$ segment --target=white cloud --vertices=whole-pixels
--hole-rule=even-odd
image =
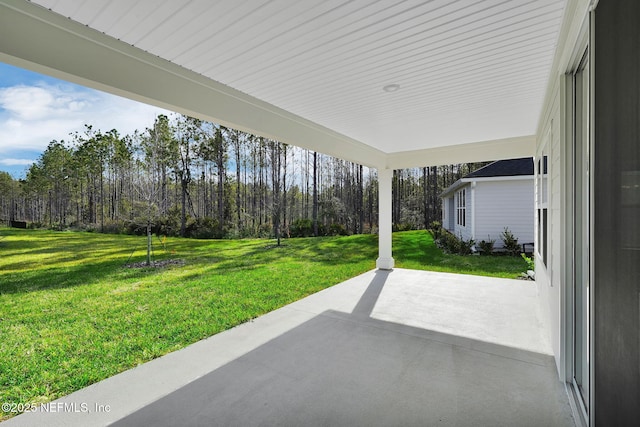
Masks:
[[[56,118],[63,118],[67,116],[76,114],[91,105],[92,99],[97,97],[90,97],[90,93],[83,94],[70,92],[60,88],[28,86],[21,85],[10,87],[0,90],[0,106],[6,110],[14,117],[19,120],[30,121],[42,120]]]
[[[141,131],[151,126],[157,114],[168,114],[166,110],[139,103],[104,93],[68,84],[53,85],[41,83],[37,85],[22,85],[0,88],[0,152],[4,156],[10,155],[13,150],[34,150],[43,151],[51,140],[70,140],[73,132],[83,132],[85,124],[90,124],[95,129],[105,131],[116,129],[123,135],[130,134],[137,129]]]
[[[0,163],[1,165],[10,166],[20,166],[24,165],[24,166],[33,164],[36,161],[33,159],[20,159],[10,158],[6,158],[4,159],[0,159]]]

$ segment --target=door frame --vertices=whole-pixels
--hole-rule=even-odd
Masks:
[[[591,11],[585,18],[563,81],[564,90],[561,91],[563,104],[562,109],[564,116],[564,140],[562,146],[564,172],[563,176],[565,196],[563,200],[563,212],[564,231],[562,237],[564,249],[563,277],[565,282],[563,297],[562,335],[561,340],[564,381],[577,425],[592,426],[595,420],[594,388],[594,274],[593,270],[594,212],[593,198],[594,194],[594,143],[594,116],[594,90],[593,65],[594,61],[593,24],[593,15]],[[575,131],[576,121],[574,104],[575,100],[574,82],[575,74],[583,64],[586,55],[589,62],[588,86],[589,90],[588,134],[589,158],[589,213],[588,224],[589,268],[587,273],[589,277],[588,316],[588,339],[589,343],[588,350],[589,363],[588,410],[583,403],[581,395],[574,383],[575,357],[574,321],[575,317],[574,300],[574,292],[576,257],[574,243],[576,238],[574,182],[575,176]]]

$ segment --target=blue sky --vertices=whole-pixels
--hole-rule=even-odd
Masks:
[[[30,164],[34,162],[52,140],[60,140],[71,141],[70,134],[76,131],[82,132],[85,124],[90,124],[95,129],[106,131],[116,128],[123,135],[132,133],[137,129],[142,130],[151,126],[157,114],[167,113],[165,110],[77,85],[2,63],[0,63],[0,171],[6,171],[16,178],[23,178]]]

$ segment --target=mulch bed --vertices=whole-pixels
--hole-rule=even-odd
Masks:
[[[125,267],[130,268],[161,268],[169,266],[181,266],[185,264],[184,260],[180,259],[169,259],[165,260],[157,261],[152,261],[150,265],[147,265],[146,261],[128,264],[125,265]]]

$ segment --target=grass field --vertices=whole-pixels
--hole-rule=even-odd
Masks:
[[[160,268],[126,268],[126,262],[139,262],[145,260],[145,241],[143,237],[88,233],[21,230],[0,228],[0,403],[35,404],[49,401],[214,334],[374,268],[377,255],[377,236],[363,235],[345,237],[290,239],[277,248],[269,240],[196,240],[172,238],[154,241],[155,259],[181,259],[185,265]],[[394,233],[394,256],[398,267],[506,277],[515,277],[526,268],[521,258],[442,255],[425,231]],[[3,412],[0,419],[15,415]]]

